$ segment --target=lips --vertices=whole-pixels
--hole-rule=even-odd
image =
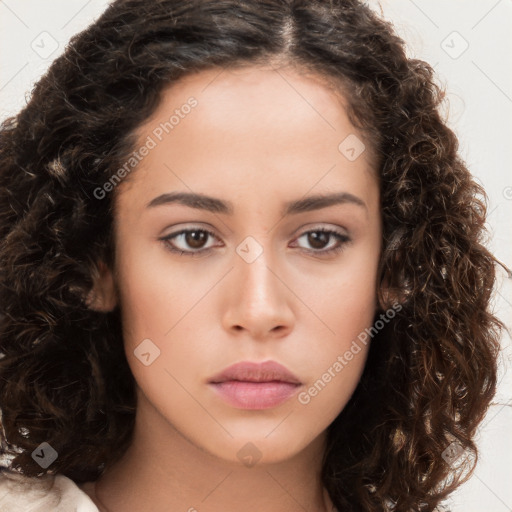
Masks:
[[[282,365],[274,361],[267,361],[260,363],[246,361],[234,364],[226,368],[221,372],[210,379],[209,383],[221,383],[229,381],[233,381],[254,382],[258,383],[265,382],[280,382],[298,385],[302,383],[292,372]]]
[[[274,408],[284,403],[297,393],[302,383],[295,375],[282,365],[274,361],[267,361],[262,363],[243,362],[232,365],[210,379],[208,384],[215,393],[219,397],[227,404],[238,409],[260,410]]]

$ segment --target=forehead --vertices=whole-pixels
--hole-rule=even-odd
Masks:
[[[363,145],[363,138],[351,124],[345,112],[345,98],[328,87],[320,77],[288,68],[246,66],[232,69],[214,68],[187,75],[164,90],[157,110],[137,129],[140,145],[149,139],[153,141],[152,148],[137,167],[128,181],[138,181],[140,186],[155,194],[163,188],[200,191],[218,189],[221,181],[224,188],[265,193],[281,193],[301,182],[305,191],[321,180],[324,187],[335,186],[342,174],[344,183],[360,182],[359,188],[364,188],[374,177],[372,161],[368,151],[364,151],[357,160],[350,162],[340,149],[340,143],[353,136]]]
[[[210,129],[212,134],[217,133],[242,136],[250,132],[261,137],[265,132],[269,143],[291,135],[298,140],[302,135],[310,136],[311,132],[336,138],[356,131],[346,115],[347,100],[341,92],[335,88],[334,81],[300,68],[245,65],[234,68],[212,68],[186,75],[163,90],[159,106],[152,116],[139,127],[138,132],[141,139],[162,125],[165,133],[157,134],[157,138],[167,135],[175,136],[192,124],[195,130]],[[178,119],[173,113],[179,114],[184,107],[190,111],[186,104],[193,97],[197,104],[189,116],[187,112]],[[184,117],[192,118],[185,122]]]
[[[176,99],[193,93],[202,98],[205,103],[213,99],[220,108],[229,103],[235,102],[249,110],[254,109],[262,105],[293,106],[294,110],[305,115],[315,113],[320,117],[325,114],[325,110],[339,105],[343,99],[341,94],[336,95],[331,81],[324,80],[321,76],[299,68],[288,66],[280,66],[241,65],[236,67],[208,69],[186,75],[175,83],[165,89],[164,97]],[[216,104],[212,103],[209,108],[214,108]]]

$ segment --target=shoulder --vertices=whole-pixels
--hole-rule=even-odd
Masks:
[[[87,495],[70,479],[62,475],[47,475],[41,478],[30,478],[14,472],[4,470],[0,472],[0,512],[46,512],[50,511],[55,512],[99,512],[97,507]]]

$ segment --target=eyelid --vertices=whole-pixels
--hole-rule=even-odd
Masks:
[[[301,234],[293,236],[301,236],[306,233],[313,231],[323,231],[336,232],[341,235],[349,236],[348,234],[348,230],[340,226],[328,223],[316,223],[312,224],[308,224],[306,227],[302,226],[299,230],[295,231]]]

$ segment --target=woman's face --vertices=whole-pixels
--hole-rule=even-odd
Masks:
[[[125,166],[131,174],[116,189],[116,282],[121,309],[126,354],[139,390],[138,415],[155,409],[164,422],[203,450],[228,461],[245,461],[247,455],[267,463],[290,458],[318,438],[346,405],[360,378],[369,348],[360,335],[371,326],[376,310],[376,280],[381,238],[378,184],[367,147],[364,151],[362,136],[352,127],[338,98],[316,79],[291,71],[247,67],[233,71],[207,70],[189,76],[167,89],[157,112],[140,127],[135,169]],[[300,384],[284,383],[285,378],[261,372],[263,382],[211,384],[214,376],[236,362],[277,361],[295,375]],[[338,201],[317,199],[337,194]],[[182,200],[171,200],[176,193],[183,194]]]

